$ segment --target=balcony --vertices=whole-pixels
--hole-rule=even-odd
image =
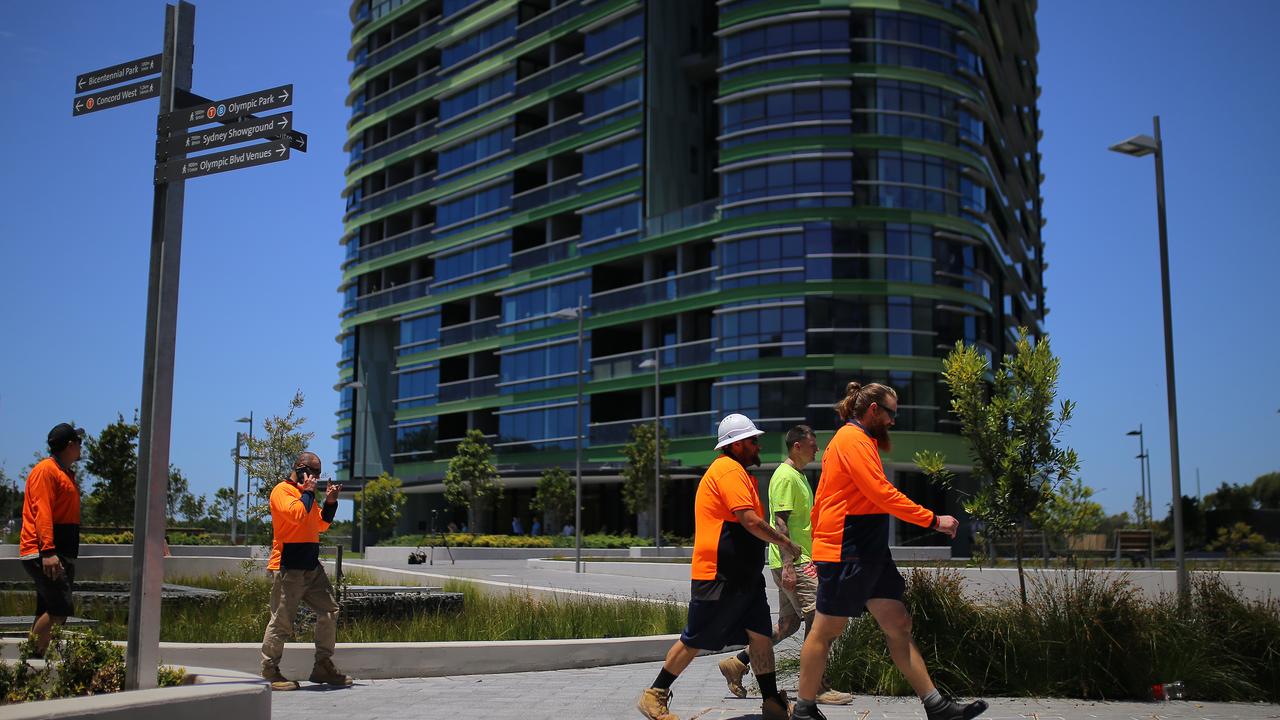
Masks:
[[[350,264],[353,259],[359,264],[428,242],[432,239],[433,223],[400,234],[385,238],[376,242],[357,249],[358,240],[353,239],[347,243],[347,256],[344,266]]]
[[[718,267],[714,267],[673,276],[661,278],[613,290],[592,294],[590,307],[593,313],[600,314],[712,292],[716,289],[715,277]]]
[[[513,148],[514,155],[520,155],[541,148],[554,142],[581,134],[578,121],[581,117],[581,113],[577,113],[522,135],[514,139]]]
[[[434,186],[436,170],[433,169],[423,174],[357,200],[353,197],[348,198],[348,212],[345,219],[348,220],[420,193]]]
[[[542,186],[512,195],[512,212],[520,212],[546,205],[576,195],[580,192],[578,181],[581,177],[581,172]]]
[[[640,367],[640,363],[653,359],[654,349],[650,348],[631,352],[594,358],[590,360],[591,380],[607,380],[635,376],[653,376],[652,368]],[[704,364],[713,363],[714,344],[718,341],[714,338],[665,346],[658,350],[662,371]]]
[[[500,319],[499,315],[460,324],[442,327],[439,334],[440,343],[442,347],[483,339],[497,334],[497,325]]]
[[[587,9],[582,2],[572,2],[552,9],[519,25],[516,30],[516,42],[521,42],[563,23],[584,13]]]
[[[511,255],[511,271],[516,271],[544,265],[571,257],[571,244],[581,236],[575,235],[564,239],[516,252]]]
[[[368,54],[366,66],[370,67],[380,64],[406,49],[424,40],[439,31],[439,15],[423,24],[411,32]]]
[[[466,438],[462,437],[454,438],[443,438],[435,440],[434,449],[437,457],[450,457],[456,454],[457,446]],[[486,442],[492,447],[499,436],[495,433],[493,434],[486,434],[483,436]]]
[[[362,313],[429,295],[429,288],[433,278],[428,277],[401,285],[392,287],[362,296],[357,298],[355,308],[357,313]]]
[[[436,118],[431,118],[426,122],[416,127],[401,133],[364,150],[359,158],[353,157],[353,161],[359,160],[366,164],[373,162],[435,135]]]
[[[655,236],[719,220],[721,215],[718,209],[719,198],[715,198],[657,216],[648,218],[644,221],[643,236]]]
[[[711,410],[667,416],[663,416],[660,421],[667,438],[678,438],[711,436],[716,434],[716,419]],[[590,424],[588,430],[589,444],[593,446],[625,444],[630,441],[631,428],[638,424],[652,425],[654,418],[650,416],[625,420]]]
[[[438,398],[440,403],[464,400],[495,395],[497,391],[495,385],[500,375],[498,374],[445,383],[438,383]]]
[[[536,92],[560,81],[573,77],[582,71],[581,60],[583,54],[580,53],[518,80],[517,85],[518,92],[523,96]]]
[[[416,78],[400,85],[371,99],[365,100],[357,99],[352,108],[353,119],[359,115],[369,115],[380,111],[396,103],[433,85],[437,78],[438,68],[433,67]]]

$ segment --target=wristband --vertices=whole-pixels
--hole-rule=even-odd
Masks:
[[[932,519],[928,529],[931,530],[937,530],[939,523],[939,519],[936,513],[935,513]]]

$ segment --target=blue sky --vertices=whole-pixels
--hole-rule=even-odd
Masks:
[[[1084,477],[1110,512],[1128,508],[1137,490],[1137,442],[1123,433],[1143,422],[1151,455],[1158,515],[1170,498],[1153,163],[1106,152],[1108,144],[1150,130],[1153,113],[1163,116],[1184,491],[1193,495],[1197,467],[1206,493],[1222,481],[1240,482],[1280,467],[1280,341],[1272,286],[1280,260],[1280,222],[1271,210],[1280,142],[1267,124],[1277,115],[1280,53],[1271,36],[1280,18],[1280,3],[1233,2],[1230,13],[1210,13],[1194,2],[1047,2],[1040,6],[1040,99],[1048,271],[1048,329],[1063,364],[1062,393],[1080,404],[1066,441],[1081,453]],[[0,164],[0,264],[6,271],[0,287],[0,463],[12,476],[28,463],[50,426],[70,417],[93,432],[138,405],[151,202],[153,100],[77,118],[70,115],[75,75],[161,51],[163,1],[4,3],[0,8],[0,90],[8,101],[0,119],[5,161]],[[280,413],[296,388],[305,392],[315,450],[333,459],[339,266],[349,33],[345,0],[269,3],[222,0],[198,3],[194,90],[209,97],[225,97],[292,82],[296,126],[310,135],[310,151],[281,163],[192,180],[186,194],[172,455],[199,493],[230,483],[236,417]]]

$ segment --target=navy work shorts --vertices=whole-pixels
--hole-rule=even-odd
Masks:
[[[44,574],[41,558],[22,560],[22,565],[34,582],[36,591],[36,606],[35,617],[38,618],[46,613],[54,617],[69,617],[73,615],[74,562],[63,557],[64,577],[57,580],[51,580]]]
[[[769,637],[773,630],[763,574],[753,580],[740,584],[732,584],[725,581],[693,581],[691,601],[689,605],[687,625],[680,638],[685,645],[702,650],[715,651],[730,645],[744,645],[748,643],[747,630]]]
[[[905,581],[891,557],[870,561],[834,562],[816,562],[818,577],[818,588],[816,602],[816,611],[825,615],[839,617],[858,617],[865,611],[867,601],[874,598],[902,600],[905,590]]]

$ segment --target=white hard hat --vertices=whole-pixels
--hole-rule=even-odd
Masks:
[[[719,425],[719,441],[715,449],[720,449],[737,441],[746,439],[763,434],[764,431],[759,430],[750,419],[743,415],[735,413],[725,417]]]

